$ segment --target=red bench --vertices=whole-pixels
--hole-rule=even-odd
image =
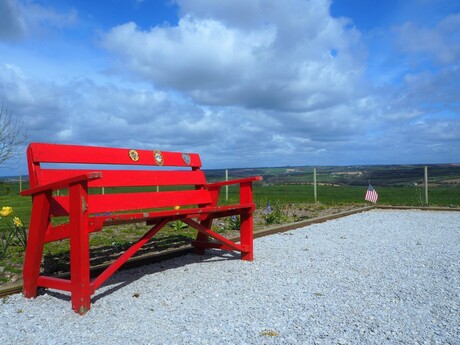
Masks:
[[[194,244],[196,252],[203,253],[207,247],[241,252],[241,260],[253,260],[253,213],[255,209],[252,192],[252,183],[263,178],[254,177],[215,183],[207,183],[201,167],[200,155],[191,153],[163,152],[156,150],[136,150],[130,149],[37,143],[31,143],[27,149],[30,189],[22,192],[22,196],[32,196],[32,211],[23,274],[23,292],[25,297],[36,297],[38,287],[70,291],[73,311],[83,314],[90,308],[90,298],[101,285],[151,238],[169,222],[180,220],[198,231]],[[101,231],[107,225],[144,222],[152,228],[98,276],[91,281],[90,277],[89,236],[92,232]],[[70,238],[70,280],[40,275],[44,243]],[[240,240],[237,244],[210,229],[214,218],[240,215]],[[219,206],[218,201],[221,186],[239,183],[240,193],[239,203]],[[53,217],[65,217],[58,226],[52,224]],[[109,193],[101,193],[105,187]]]

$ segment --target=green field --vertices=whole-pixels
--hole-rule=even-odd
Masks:
[[[254,183],[254,197],[257,207],[261,211],[266,209],[268,202],[272,205],[287,205],[285,206],[312,204],[323,208],[344,205],[362,206],[370,204],[364,201],[367,185],[361,186],[351,185],[339,185],[323,182],[317,186],[317,198],[318,204],[315,204],[313,186],[305,183],[305,172],[301,177],[282,175],[276,179],[280,181],[288,179],[290,183],[267,183],[264,175],[264,181]],[[118,254],[129,247],[130,243],[136,240],[145,233],[146,229],[144,225],[131,224],[116,228],[109,227],[100,232],[92,234],[90,246],[106,250],[109,249]],[[383,205],[406,206],[424,206],[424,188],[419,185],[409,185],[395,186],[387,182],[385,186],[373,185],[379,195],[378,204]],[[2,181],[0,185],[0,209],[5,206],[13,207],[14,216],[21,218],[28,227],[31,209],[31,198],[19,196],[19,183]],[[429,189],[429,206],[452,207],[460,209],[460,184],[456,183],[450,184],[443,183]],[[45,244],[45,269],[52,273],[68,270],[68,240]],[[195,233],[194,229],[187,228],[175,230],[172,226],[168,226],[155,237],[155,250],[161,250],[189,243]],[[0,275],[0,284],[8,281],[21,273],[24,253],[21,247],[11,246],[6,257],[0,260],[0,267],[3,271]],[[220,204],[233,203],[239,199],[238,186],[229,186],[227,200],[225,187],[221,189]],[[0,219],[0,230],[5,230],[5,219]],[[23,189],[28,188],[28,183],[23,183]],[[92,193],[100,193],[100,190],[93,190]],[[298,179],[301,183],[293,183]],[[330,174],[324,174],[330,178]],[[271,181],[276,180],[273,176]],[[110,189],[105,192],[110,193]]]
[[[30,215],[31,209],[31,197],[21,197],[19,194],[19,183],[13,182],[4,182],[0,184],[0,209],[5,206],[13,207],[14,213],[17,216],[21,218],[24,222],[28,223]],[[24,189],[28,188],[28,183],[23,185]]]
[[[314,193],[312,185],[270,185],[256,184],[254,191],[254,196],[258,206],[263,206],[268,201],[277,201],[283,203],[314,203]],[[362,186],[329,186],[317,186],[317,201],[327,205],[356,204],[365,204],[364,198],[367,188]],[[423,188],[414,186],[412,187],[374,187],[379,195],[378,204],[384,205],[405,206],[424,206],[425,197]],[[428,194],[430,206],[455,207],[460,207],[460,186],[442,187],[430,188]],[[238,190],[234,187],[229,188],[229,200],[232,201],[238,197]],[[221,193],[221,201],[225,203],[225,194]]]
[[[258,207],[265,207],[268,202],[274,202],[294,204],[299,203],[314,203],[314,193],[312,185],[302,184],[273,184],[268,185],[263,182],[256,182],[254,186],[254,198]],[[317,201],[326,205],[361,204],[366,204],[364,197],[367,188],[363,186],[342,186],[320,185],[317,188]],[[405,187],[374,186],[379,195],[378,204],[400,206],[424,206],[425,197],[423,188],[419,186]],[[19,196],[19,184],[15,182],[2,182],[0,186],[0,207],[7,206],[13,207],[15,215],[27,223],[30,216],[31,206],[31,198]],[[460,185],[429,187],[429,206],[460,207]],[[228,192],[228,202],[230,203],[238,199],[238,186],[230,186]],[[222,188],[220,202],[226,203],[225,189]],[[23,188],[27,188],[28,184],[23,184]]]
[[[369,181],[375,186],[382,187],[411,187],[415,184],[419,184],[423,183],[424,177],[424,165],[390,165],[382,166],[376,165],[374,166],[322,166],[316,168],[318,183],[345,186],[367,186]],[[313,167],[307,166],[301,166],[297,167],[256,168],[234,169],[229,169],[228,172],[231,178],[252,176],[255,175],[263,175],[265,184],[309,184],[313,183]],[[429,184],[443,185],[448,186],[456,183],[458,185],[460,181],[460,164],[435,164],[427,167]],[[206,175],[209,180],[223,180],[225,172],[222,170],[206,170]]]

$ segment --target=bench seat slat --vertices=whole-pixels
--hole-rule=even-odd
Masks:
[[[194,171],[188,170],[180,171],[168,171],[164,170],[160,171],[144,170],[96,170],[102,173],[102,178],[95,180],[89,182],[89,187],[123,187],[146,186],[167,186],[190,185],[203,185],[206,183],[204,171],[198,170]],[[60,180],[69,178],[73,176],[91,173],[93,170],[83,170],[42,169],[39,174],[39,179],[42,184],[49,184]]]
[[[104,213],[108,212],[127,211],[168,207],[197,205],[206,205],[211,203],[211,199],[208,191],[204,190],[186,190],[182,191],[154,192],[132,193],[106,194],[94,194],[88,196],[88,210],[90,214]],[[57,196],[53,198],[51,214],[54,216],[67,216],[69,213],[69,198],[66,196]]]
[[[197,218],[205,216],[213,218],[222,217],[226,217],[240,214],[246,212],[252,212],[256,208],[254,203],[246,204],[222,206],[211,206],[204,209],[200,208],[194,208],[175,210],[158,210],[153,212],[149,212],[109,215],[110,214],[97,215],[90,217],[89,222],[90,227],[89,232],[101,231],[103,226],[128,224],[143,221],[150,222],[167,217],[171,220],[187,218]],[[44,242],[46,243],[68,238],[70,237],[69,228],[69,224],[61,224],[50,227],[46,233]]]

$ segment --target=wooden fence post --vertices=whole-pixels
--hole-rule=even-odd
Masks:
[[[316,168],[313,168],[313,178],[314,194],[314,202],[317,203],[317,183]]]
[[[228,202],[228,184],[227,186],[226,184],[225,189],[226,202]],[[228,181],[228,169],[225,169],[225,181]]]
[[[425,193],[425,206],[427,206],[429,205],[428,192],[428,166],[425,166],[424,169],[424,175]]]

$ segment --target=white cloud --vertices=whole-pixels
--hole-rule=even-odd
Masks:
[[[62,85],[45,81],[33,80],[16,66],[0,68],[0,94],[5,95],[5,104],[26,125],[30,141],[41,141],[75,143],[129,147],[158,147],[164,150],[195,151],[202,153],[204,159],[216,166],[288,165],[301,156],[318,152],[326,146],[342,141],[357,134],[366,121],[365,117],[347,119],[348,107],[334,109],[331,115],[324,111],[310,114],[269,112],[238,107],[211,107],[197,105],[190,101],[152,88],[144,89],[97,83],[88,79],[78,79]]]
[[[180,19],[176,26],[156,26],[144,31],[132,21],[113,28],[102,36],[100,43],[117,61],[115,68],[105,65],[99,54],[86,47],[84,55],[77,45],[74,50],[77,58],[53,59],[56,47],[50,44],[50,54],[41,56],[42,64],[37,65],[37,56],[27,64],[28,59],[0,58],[0,98],[11,112],[27,124],[30,141],[47,141],[199,152],[206,167],[264,166],[306,164],[354,164],[452,161],[456,159],[454,149],[460,147],[458,113],[459,63],[448,63],[447,45],[455,42],[456,16],[447,17],[431,28],[420,28],[409,22],[397,31],[400,43],[413,34],[415,39],[391,57],[396,76],[377,86],[374,79],[367,80],[369,64],[389,52],[382,48],[377,56],[364,45],[361,35],[345,18],[332,18],[329,13],[330,0],[303,1],[247,0],[224,1],[178,0]],[[56,28],[72,22],[71,14],[47,9],[51,12],[31,11],[24,30],[40,23],[48,15]],[[424,30],[431,32],[436,44],[424,38]],[[430,68],[416,60],[410,65],[414,57],[427,61]]]
[[[230,82],[237,82],[239,77],[245,70],[255,66],[256,60],[252,53],[270,43],[271,33],[255,33],[248,37],[235,30],[229,30],[218,22],[211,20],[198,21],[187,17],[181,20],[178,28],[155,28],[148,32],[141,32],[132,22],[114,28],[107,37],[104,45],[108,48],[118,52],[128,60],[131,68],[160,86],[171,87],[184,90],[193,90],[199,88],[211,88],[218,87],[222,79],[231,78]]]
[[[214,105],[238,105],[243,107],[295,111],[306,111],[329,105],[356,92],[364,69],[363,60],[365,56],[357,31],[347,28],[346,20],[333,18],[328,15],[329,1],[315,1],[307,2],[294,0],[286,4],[275,1],[250,3],[248,10],[247,2],[213,3],[197,1],[181,3],[183,14],[177,27],[155,27],[147,31],[142,31],[132,22],[114,28],[103,38],[103,47],[120,55],[122,65],[127,63],[130,69],[159,87],[177,89],[201,104]],[[234,13],[252,13],[239,20]]]
[[[76,143],[103,145],[147,147],[151,146],[182,150],[196,148],[202,146],[216,146],[232,137],[232,130],[225,121],[218,118],[222,115],[207,110],[183,99],[178,101],[175,96],[150,89],[124,87],[113,84],[100,84],[88,79],[77,79],[63,85],[41,80],[33,80],[18,67],[9,65],[0,68],[0,93],[6,106],[19,120],[23,121],[28,132],[30,141],[42,141]]]

